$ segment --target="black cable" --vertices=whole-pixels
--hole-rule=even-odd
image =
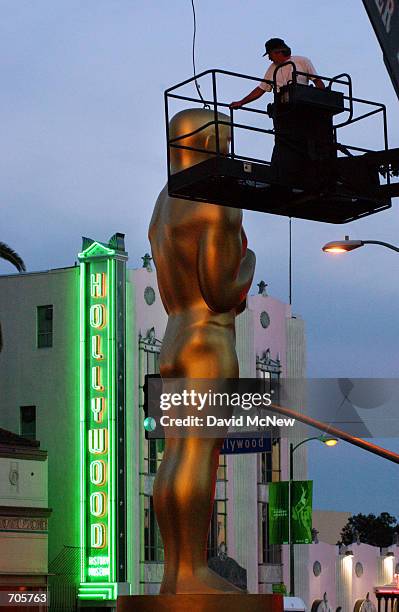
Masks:
[[[198,84],[196,76],[195,55],[196,30],[196,15],[195,11],[194,0],[191,0],[193,15],[193,30],[192,51],[192,55],[193,73],[195,81],[195,85],[199,96],[204,105],[204,108],[210,108],[209,104],[205,103],[204,99],[201,93],[199,84]]]

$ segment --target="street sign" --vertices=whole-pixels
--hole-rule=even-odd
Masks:
[[[264,452],[271,451],[271,438],[257,437],[229,437],[224,440],[223,448],[222,446],[221,454],[227,455],[234,454],[242,454]]]
[[[393,0],[363,0],[363,3],[374,30],[383,53],[384,61],[393,85],[397,95],[399,97],[399,4]]]

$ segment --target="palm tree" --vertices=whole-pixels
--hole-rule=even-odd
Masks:
[[[0,241],[0,258],[5,260],[9,262],[14,265],[16,269],[20,272],[26,271],[25,264],[20,256],[10,247],[6,244]]]
[[[21,257],[10,247],[6,244],[0,241],[0,259],[3,259],[11,263],[19,271],[17,272],[22,272],[26,270],[25,264]],[[1,327],[0,323],[0,352],[1,352],[3,345]]]

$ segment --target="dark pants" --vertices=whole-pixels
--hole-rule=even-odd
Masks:
[[[334,144],[332,118],[330,114],[322,110],[301,104],[290,105],[292,104],[277,103],[272,105],[271,114],[273,119],[275,134],[275,143],[271,160],[271,179],[276,182],[300,187],[311,188],[326,178],[325,173],[326,161],[336,158],[336,150]],[[324,169],[320,175],[322,167]]]

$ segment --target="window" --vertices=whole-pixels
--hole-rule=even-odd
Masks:
[[[220,454],[217,475],[219,494],[222,499],[215,499],[210,524],[207,547],[207,559],[218,556],[222,552],[226,552],[227,548],[227,494],[226,490],[227,478],[227,466],[226,455]]]
[[[36,406],[20,406],[20,435],[27,439],[36,440]]]
[[[262,484],[266,484],[270,482],[276,482],[280,481],[281,474],[280,457],[280,438],[274,437],[271,441],[271,450],[261,453],[260,454],[260,471],[259,482]]]
[[[256,356],[256,377],[261,380],[262,392],[269,392],[273,393],[273,398],[274,402],[279,402],[279,383],[281,372],[281,364],[278,354],[276,359],[272,359],[271,356],[270,349],[266,349],[261,356]]]
[[[273,359],[269,348],[262,355],[256,357],[256,376],[261,382],[262,392],[268,392],[273,394],[273,402],[279,403],[279,385],[281,370],[281,364],[278,355]],[[265,484],[280,480],[280,442],[279,438],[275,437],[271,441],[271,445],[266,452],[262,453],[259,459],[258,483]]]
[[[159,528],[156,520],[152,496],[144,495],[144,561],[163,562],[164,560],[164,553],[162,541]]]
[[[219,463],[217,473],[217,480],[227,481],[227,470],[226,455],[220,453],[219,458]]]
[[[260,555],[259,562],[262,564],[282,564],[282,547],[279,545],[268,545],[268,503],[259,502],[259,516],[260,520],[259,525],[259,531]]]
[[[43,306],[37,306],[37,348],[48,348],[53,346],[53,305],[47,305]]]
[[[162,563],[164,559],[163,545],[159,528],[155,514],[152,495],[148,495],[148,485],[149,477],[155,476],[163,456],[165,441],[156,439],[145,439],[144,428],[142,428],[141,449],[141,462],[140,495],[142,502],[144,530],[141,535],[142,546],[141,561],[145,563],[149,562]],[[161,343],[155,336],[155,331],[152,327],[144,337],[139,338],[139,368],[140,372],[139,391],[139,402],[141,417],[144,421],[144,391],[145,375],[159,374],[159,362]]]
[[[227,539],[226,510],[226,500],[215,500],[210,525],[207,553],[208,558],[210,558],[218,556],[220,550],[226,550]]]
[[[148,474],[155,475],[157,471],[162,460],[165,444],[165,439],[150,439],[145,441],[146,443],[146,452],[144,460],[148,464],[147,466]]]
[[[271,452],[265,452],[261,454],[261,472],[260,483],[265,484],[272,481],[272,456]]]
[[[144,387],[146,375],[155,375],[159,374],[159,360],[160,356],[161,342],[155,338],[155,329],[151,328],[145,337],[140,337],[139,342],[139,364],[140,370],[139,395],[139,404],[141,411],[142,418],[144,421]],[[164,447],[164,440],[145,439],[144,434],[144,429],[142,429],[143,462],[141,472],[150,475],[155,475],[162,459]]]

